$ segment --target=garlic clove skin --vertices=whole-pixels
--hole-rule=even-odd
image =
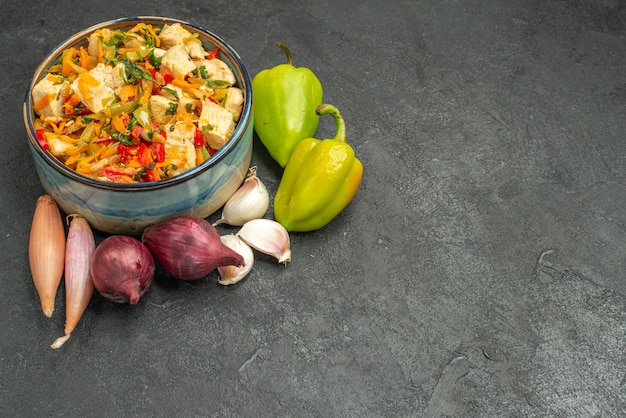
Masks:
[[[225,224],[236,226],[241,226],[246,222],[253,219],[262,218],[268,210],[270,201],[269,194],[265,185],[256,175],[256,167],[250,167],[248,176],[238,190],[231,196],[222,209],[222,217],[212,225]]]
[[[222,285],[229,285],[236,284],[249,274],[254,264],[254,256],[252,248],[237,236],[233,234],[229,234],[220,237],[222,243],[242,256],[245,264],[241,266],[221,266],[217,268],[219,275],[218,283]]]
[[[291,256],[290,239],[288,231],[279,223],[273,220],[261,218],[251,220],[245,223],[237,233],[240,238],[251,247],[265,254],[275,257],[279,263],[286,264],[291,261]]]

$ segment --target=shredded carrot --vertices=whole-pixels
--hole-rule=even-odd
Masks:
[[[73,146],[75,147],[71,147],[66,150],[66,154],[67,154],[72,157],[79,157],[81,154],[81,147],[79,146]],[[66,163],[67,164],[68,164],[67,160]]]
[[[140,163],[135,159],[131,160],[126,164],[127,167],[132,168],[140,168],[142,167]]]
[[[124,102],[128,102],[136,100],[138,96],[138,86],[135,84],[126,84],[120,89],[119,96],[121,101]]]
[[[79,50],[79,65],[83,68],[89,70],[94,67],[93,66],[92,64],[94,59],[82,45]]]
[[[101,129],[102,123],[98,121],[94,121],[94,132],[97,137],[100,137],[101,135]]]
[[[97,45],[97,62],[100,63],[104,62],[104,55],[102,47],[102,42],[98,42]]]
[[[45,95],[34,104],[34,107],[35,111],[41,111],[49,105],[55,100],[56,96],[53,92],[49,94]]]
[[[140,105],[144,105],[149,102],[150,97],[152,94],[153,82],[148,80],[142,80],[142,83],[143,93],[139,101]]]
[[[76,55],[77,51],[76,49],[72,47],[63,53],[62,62],[62,67],[61,74],[64,76],[69,76],[75,68],[71,65],[72,61]]]
[[[104,157],[109,157],[117,154],[117,143],[113,144],[111,144],[105,147],[101,154]]]
[[[76,163],[81,156],[80,153],[79,153],[72,155],[65,161],[65,165],[70,166],[70,167],[75,163]]]
[[[203,151],[199,148],[197,148],[195,149],[196,155],[196,159],[195,163],[196,165],[200,165],[203,161],[204,163],[204,158],[202,152]]]
[[[59,122],[58,124],[52,121],[48,120],[48,125],[52,128],[54,133],[59,134],[62,132],[62,126],[64,126],[65,122],[63,121]]]
[[[116,131],[126,135],[128,135],[127,123],[128,119],[128,115],[123,113],[122,114],[114,116],[111,119],[111,123],[113,127]]]
[[[74,144],[78,142],[78,139],[67,135],[61,134],[50,134],[55,138],[62,141],[70,144]]]
[[[184,80],[182,79],[176,78],[172,80],[171,84],[178,87],[185,89],[191,90],[200,88],[203,85],[199,83],[192,83]]]

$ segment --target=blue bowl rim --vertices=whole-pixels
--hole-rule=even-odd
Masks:
[[[60,44],[40,63],[35,72],[28,89],[23,108],[23,116],[30,143],[35,151],[55,170],[75,181],[100,189],[133,192],[159,189],[172,186],[186,181],[205,172],[222,160],[240,141],[251,123],[252,105],[252,93],[251,80],[243,62],[237,52],[219,36],[207,30],[192,23],[174,18],[155,16],[132,16],[102,22],[91,26],[74,34]],[[106,27],[114,27],[127,26],[142,22],[157,24],[171,24],[178,23],[209,38],[214,45],[220,48],[220,54],[225,54],[235,65],[240,73],[244,86],[240,86],[244,92],[244,104],[242,114],[233,134],[226,144],[205,162],[183,173],[168,179],[152,182],[129,184],[104,181],[85,176],[69,168],[49,153],[42,149],[36,138],[33,120],[34,116],[31,92],[36,83],[44,76],[47,70],[64,50],[73,45],[79,44],[87,38],[93,31]]]

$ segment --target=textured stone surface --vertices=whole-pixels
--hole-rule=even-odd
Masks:
[[[0,411],[3,416],[500,416],[613,417],[626,415],[626,150],[626,6],[619,0],[538,1],[442,0],[246,2],[242,1],[94,2],[79,8],[67,0],[30,3],[11,0],[1,2],[0,48],[4,73],[0,91],[0,157],[5,174],[1,183],[0,220],[4,231],[0,256],[0,327],[3,337],[0,341]],[[358,197],[334,222],[318,232],[292,235],[293,262],[286,268],[260,256],[251,275],[235,287],[219,287],[214,274],[196,283],[179,283],[160,272],[152,289],[137,307],[118,306],[95,296],[72,338],[57,352],[48,347],[63,329],[62,308],[48,321],[41,316],[27,264],[28,231],[36,197],[43,193],[29,155],[20,110],[31,73],[45,54],[73,32],[100,21],[126,15],[162,15],[188,20],[220,35],[238,51],[252,75],[284,60],[274,42],[283,41],[292,49],[295,65],[313,68],[325,86],[325,100],[341,108],[348,125],[348,137],[366,168]],[[256,139],[253,163],[272,194],[277,189],[280,171]],[[332,121],[324,118],[318,136],[333,135]],[[63,307],[63,293],[59,291],[57,307]]]

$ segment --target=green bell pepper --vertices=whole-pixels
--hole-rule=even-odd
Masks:
[[[284,167],[298,142],[314,135],[318,127],[319,117],[314,110],[322,103],[323,91],[321,83],[314,73],[306,67],[293,67],[291,54],[288,48],[280,42],[276,45],[283,49],[287,56],[287,63],[278,65],[270,69],[263,69],[252,79],[254,122],[254,128],[259,138],[267,149],[272,158]]]
[[[345,123],[338,109],[330,104],[322,104],[316,110],[317,115],[330,114],[334,117],[336,125],[336,133],[334,138],[321,140],[313,138],[304,139],[297,144],[286,166],[274,199],[274,218],[289,231],[307,232],[319,229],[326,225],[333,219],[350,203],[357,191],[363,174],[363,165],[355,156],[354,150],[346,142],[346,134]]]

